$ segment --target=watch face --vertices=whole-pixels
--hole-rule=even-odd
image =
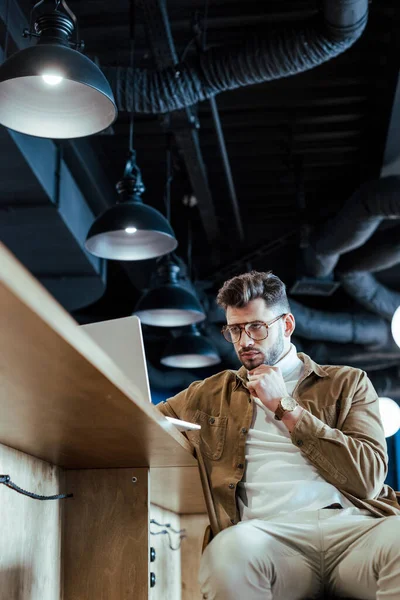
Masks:
[[[291,411],[295,409],[297,405],[297,401],[294,398],[290,397],[283,397],[281,401],[281,405],[284,410]]]

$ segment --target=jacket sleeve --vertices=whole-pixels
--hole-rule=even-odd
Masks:
[[[388,466],[387,448],[379,408],[378,396],[365,372],[361,371],[355,392],[347,401],[350,404],[341,429],[332,428],[306,410],[303,411],[291,434],[292,441],[306,456],[328,482],[362,500],[377,498],[383,486]]]

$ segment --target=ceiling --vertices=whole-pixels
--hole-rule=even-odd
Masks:
[[[400,137],[390,134],[400,121],[400,108],[394,103],[400,64],[400,5],[398,0],[372,1],[366,31],[352,47],[338,57],[301,74],[224,92],[187,109],[167,115],[134,114],[134,143],[146,190],[143,200],[165,214],[166,148],[172,143],[174,177],[171,192],[171,222],[179,242],[177,254],[189,266],[188,272],[203,301],[215,292],[226,278],[249,269],[272,270],[291,287],[302,275],[302,249],[310,233],[335,214],[362,183],[381,176],[387,156],[400,155]],[[3,128],[0,132],[2,194],[0,236],[32,272],[41,279],[80,323],[128,316],[148,283],[156,262],[99,264],[81,250],[87,223],[116,200],[114,186],[123,174],[129,143],[130,114],[121,110],[116,123],[105,132],[87,139],[40,146],[40,165],[36,160],[39,146],[26,147],[27,142]],[[203,25],[202,49],[238,44],[251,35],[269,35],[270,30],[316,17],[322,7],[318,0],[208,0],[167,0],[164,24],[157,13],[158,1],[137,2],[135,17],[135,67],[152,69],[166,67],[178,59],[195,60],[200,50],[194,36],[193,24]],[[86,54],[104,69],[130,66],[130,21],[128,1],[71,0],[67,3],[76,15]],[[6,11],[2,8],[0,38],[2,49],[8,43],[8,55],[28,42],[18,36],[32,4],[27,0],[9,0],[7,43]],[[336,312],[360,310],[354,300],[340,287],[330,296],[296,296],[296,300],[311,308]],[[158,370],[160,347],[170,333],[148,327],[144,328],[148,356]],[[69,177],[75,203],[82,197],[88,210],[68,214],[71,187],[54,192],[57,173]],[[396,265],[377,273],[379,282],[400,291],[400,267]],[[376,363],[372,368],[400,366],[392,351],[389,364]],[[225,357],[221,367],[229,365],[229,357]],[[42,163],[54,165],[47,172]]]

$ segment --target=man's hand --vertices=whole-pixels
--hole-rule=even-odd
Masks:
[[[275,412],[278,407],[280,399],[285,396],[287,396],[286,386],[279,367],[261,365],[256,368],[248,372],[248,388],[251,394],[258,398],[263,403],[265,407]]]

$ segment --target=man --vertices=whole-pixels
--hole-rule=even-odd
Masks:
[[[203,598],[219,600],[297,600],[315,597],[324,592],[334,592],[343,597],[384,600],[400,600],[400,505],[394,491],[383,483],[387,473],[387,452],[376,393],[363,370],[343,366],[319,366],[304,354],[297,354],[290,340],[295,327],[283,282],[273,274],[253,272],[228,280],[219,292],[217,300],[226,312],[227,325],[223,329],[224,337],[233,344],[243,366],[238,371],[228,370],[194,384],[158,407],[163,414],[199,423],[202,431],[187,433],[198,460],[210,521],[212,539],[202,555],[200,581]]]

